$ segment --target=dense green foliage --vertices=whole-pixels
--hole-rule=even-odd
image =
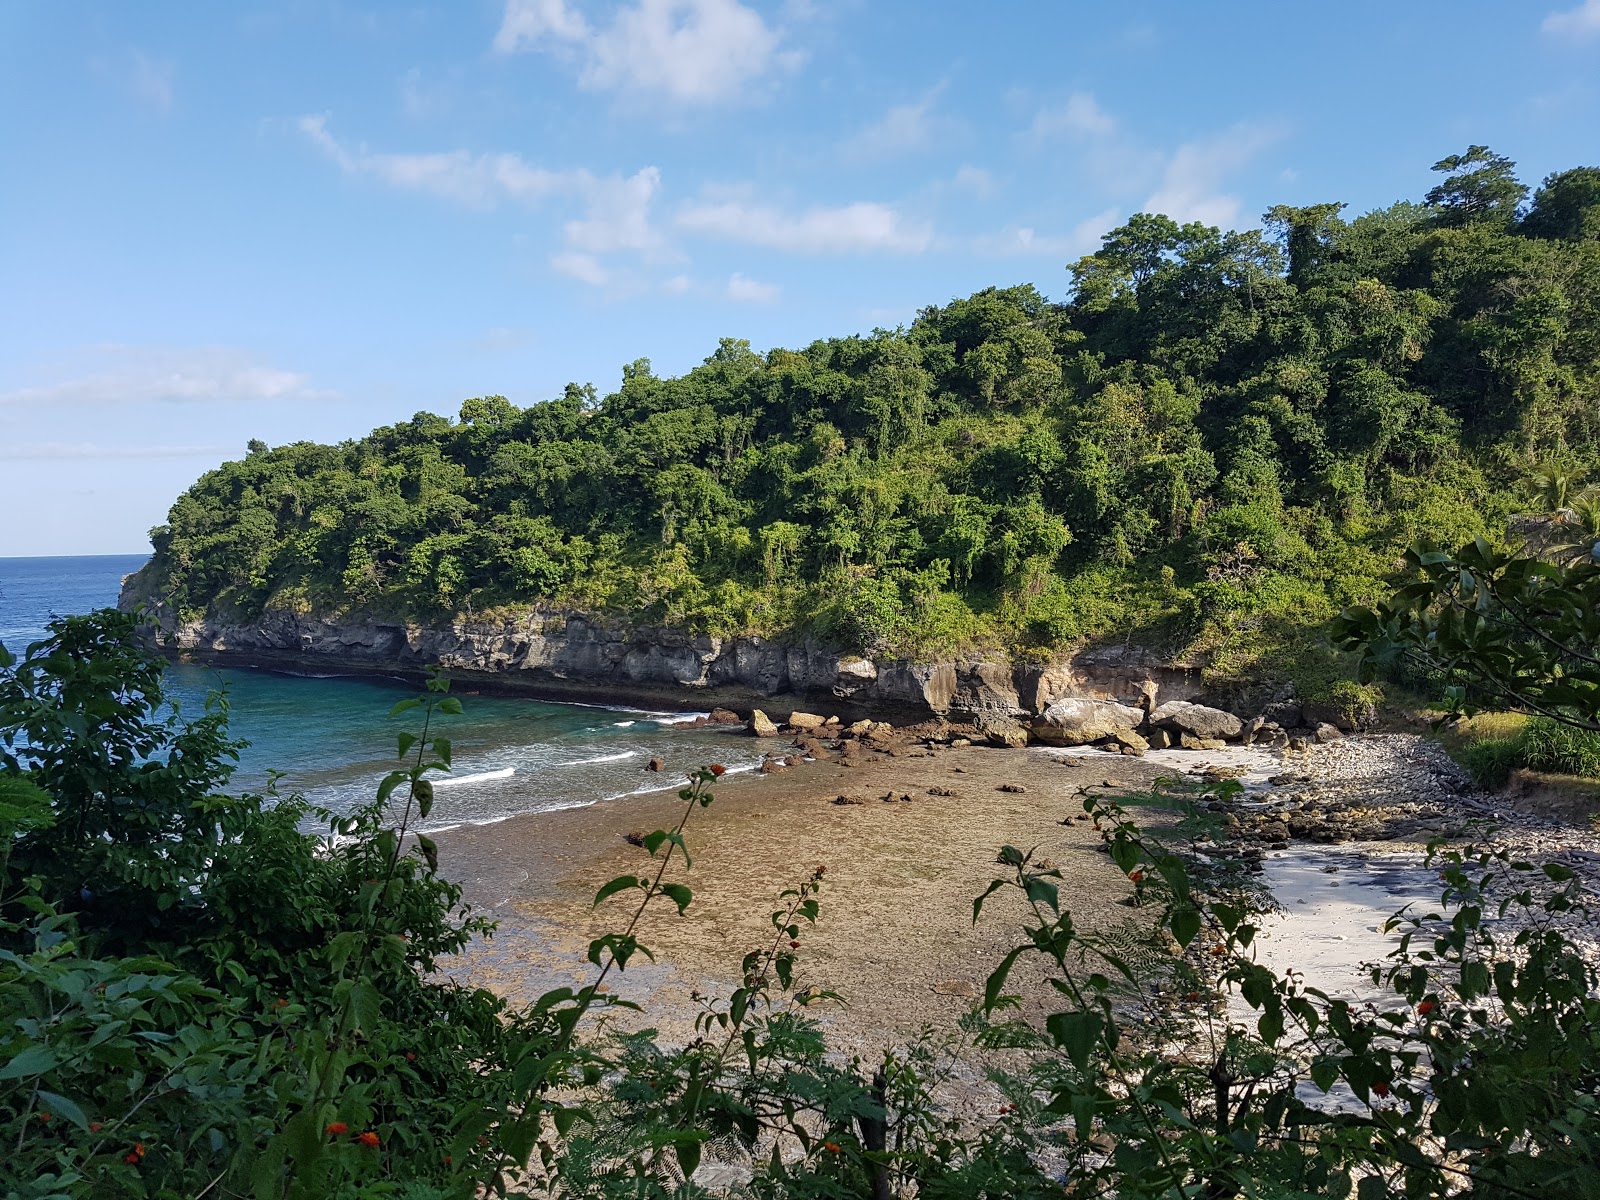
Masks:
[[[90,1197],[395,1197],[453,1200],[489,1195],[664,1200],[729,1195],[790,1200],[1255,1197],[1592,1195],[1600,1185],[1600,978],[1568,932],[1588,919],[1582,882],[1559,863],[1536,869],[1497,850],[1461,847],[1435,857],[1445,889],[1440,913],[1396,917],[1402,943],[1372,976],[1384,999],[1358,1005],[1261,966],[1251,949],[1262,898],[1243,861],[1214,839],[1234,780],[1120,796],[1092,787],[1079,796],[1142,917],[1095,933],[1080,929],[1062,899],[1060,870],[1008,846],[998,856],[1007,872],[973,903],[973,920],[1011,900],[1023,926],[966,1025],[983,1046],[1010,1049],[997,1116],[961,1123],[935,1097],[962,1046],[924,1041],[867,1064],[832,1053],[807,1007],[834,996],[797,985],[802,940],[822,936],[823,866],[778,895],[766,941],[745,955],[729,995],[700,996],[695,1038],[674,1044],[651,1030],[599,1038],[589,1013],[618,1004],[605,985],[646,950],[644,916],[689,906],[687,827],[723,768],[694,772],[677,825],[641,837],[647,867],[605,883],[596,895],[622,922],[590,943],[591,983],[548,993],[524,1012],[438,977],[438,959],[489,928],[458,911],[459,891],[436,875],[436,847],[406,829],[432,806],[430,773],[449,769],[452,749],[436,723],[459,709],[439,680],[390,715],[422,714],[422,732],[397,732],[398,759],[372,804],[332,823],[337,839],[305,832],[309,810],[293,797],[221,795],[232,752],[221,707],[191,722],[162,710],[159,667],[140,653],[132,618],[108,613],[60,621],[18,664],[0,647],[0,940],[0,1192],[9,1200],[78,1200]],[[1005,990],[1015,964],[1039,958],[1050,980],[1048,1017],[1024,1020]],[[1163,839],[1151,837],[1129,815],[1135,803],[1171,810]]]
[[[1600,168],[1554,174],[1529,198],[1506,160],[1477,147],[1437,164],[1443,181],[1424,199],[1345,220],[1338,204],[1270,210],[1263,231],[1233,233],[1141,213],[1073,267],[1070,300],[1052,304],[1030,287],[991,290],[922,311],[909,327],[760,353],[733,339],[681,378],[659,378],[644,359],[628,365],[614,394],[572,384],[562,397],[521,410],[497,396],[466,401],[457,420],[424,414],[343,445],[262,446],[198,480],[155,532],[150,589],[184,613],[272,608],[391,611],[425,621],[503,606],[564,605],[718,631],[813,632],[838,644],[917,654],[977,643],[1032,653],[1119,628],[1211,653],[1222,672],[1244,672],[1264,650],[1383,590],[1398,547],[1421,533],[1456,542],[1502,526],[1518,502],[1511,488],[1538,464],[1560,463],[1581,475],[1600,461]]]

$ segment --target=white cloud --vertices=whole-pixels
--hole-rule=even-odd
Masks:
[[[532,202],[554,195],[583,192],[594,187],[596,180],[586,169],[552,171],[529,164],[516,153],[472,154],[464,150],[445,152],[400,154],[370,152],[365,146],[351,147],[330,134],[327,115],[311,115],[300,118],[298,128],[347,174],[368,176],[396,188],[425,192],[478,208],[490,208],[505,200]]]
[[[678,274],[662,282],[661,289],[668,294],[681,295],[687,293],[692,286],[692,282],[688,276],[683,274]]]
[[[1225,177],[1246,165],[1282,134],[1279,129],[1241,123],[1220,136],[1183,143],[1166,163],[1160,183],[1143,205],[1145,211],[1164,214],[1180,222],[1200,221],[1206,224],[1227,227],[1235,221],[1240,211],[1239,198],[1221,191]]]
[[[881,203],[861,202],[835,207],[814,207],[796,215],[769,206],[730,200],[689,205],[677,213],[677,226],[693,234],[761,246],[797,254],[839,254],[881,252],[920,253],[932,242],[932,230],[924,224],[906,224],[897,210]]]
[[[1600,0],[1585,0],[1580,5],[1569,10],[1551,12],[1540,25],[1544,32],[1553,36],[1585,39],[1592,36],[1600,35]]]
[[[1078,92],[1071,95],[1063,105],[1040,110],[1035,116],[1029,133],[1036,140],[1046,140],[1058,137],[1089,138],[1109,136],[1117,129],[1116,121],[1100,107],[1091,93]]]
[[[759,282],[745,277],[742,273],[735,272],[730,276],[726,288],[726,295],[731,300],[743,303],[770,303],[779,297],[781,289],[778,285]]]
[[[170,61],[153,59],[138,51],[134,51],[130,83],[134,93],[140,100],[163,112],[170,111],[173,101],[173,82],[174,64]]]
[[[157,401],[180,402],[226,402],[322,398],[332,394],[312,388],[306,374],[264,365],[237,349],[226,347],[173,348],[112,346],[99,348],[86,356],[100,359],[102,369],[62,381],[0,393],[0,405],[20,404],[38,407],[79,404],[124,404]]]
[[[152,459],[194,457],[221,457],[231,452],[230,447],[190,445],[110,446],[91,443],[71,443],[50,442],[22,445],[0,445],[0,460],[20,461],[27,460],[100,459]]]
[[[799,65],[799,55],[780,51],[780,36],[757,12],[735,0],[640,0],[617,10],[609,24],[595,25],[563,0],[508,0],[493,48],[504,55],[537,49],[577,59],[580,86],[593,90],[633,91],[663,95],[683,103],[707,103],[734,97],[756,79]]]
[[[957,171],[954,177],[954,182],[957,187],[970,191],[979,197],[986,199],[995,193],[998,186],[991,172],[983,168],[970,165],[963,165]]]
[[[494,50],[508,55],[532,47],[547,36],[563,41],[580,40],[590,35],[589,26],[582,14],[569,9],[564,0],[507,0],[500,28],[494,41]]]
[[[577,252],[566,252],[551,256],[550,266],[559,273],[591,286],[601,287],[610,282],[610,275],[593,255]]]
[[[883,117],[864,128],[844,143],[841,149],[847,160],[870,161],[927,148],[934,143],[937,123],[933,115],[935,101],[943,89],[942,85],[930,92],[920,101],[891,107]]]
[[[598,181],[590,191],[588,211],[583,219],[568,222],[564,227],[566,242],[577,250],[598,253],[626,250],[641,252],[656,250],[661,246],[661,237],[650,225],[650,206],[660,188],[661,176],[657,167],[646,167],[629,178]]]
[[[1120,212],[1112,207],[1080,222],[1063,234],[1042,234],[1028,226],[1010,226],[996,234],[982,236],[976,240],[975,247],[980,253],[997,256],[1045,257],[1066,260],[1074,260],[1098,248],[1101,237],[1119,221]]]

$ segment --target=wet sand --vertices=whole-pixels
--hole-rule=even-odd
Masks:
[[[1172,773],[1172,767],[1106,755],[1064,764],[1071,752],[978,747],[925,749],[914,744],[895,753],[867,752],[858,767],[815,761],[769,776],[726,777],[709,808],[695,810],[685,835],[694,862],[687,871],[678,858],[667,876],[693,888],[694,902],[681,918],[665,900],[649,910],[638,935],[656,954],[614,977],[617,995],[645,1004],[649,1023],[672,1037],[691,1029],[694,990],[724,995],[736,985],[742,954],[771,940],[770,915],[782,890],[800,883],[817,864],[826,864],[820,919],[801,939],[798,983],[842,994],[847,1007],[812,1008],[841,1042],[862,1051],[914,1037],[926,1024],[949,1030],[981,993],[988,974],[1019,938],[1023,909],[1015,892],[996,896],[975,928],[971,902],[1003,869],[994,860],[1002,844],[1039,848],[1065,875],[1061,894],[1081,926],[1123,922],[1134,914],[1120,903],[1132,890],[1083,821],[1077,788],[1111,779],[1130,785]],[[442,870],[465,885],[468,899],[500,920],[499,932],[452,964],[451,974],[520,1002],[594,976],[584,957],[591,937],[624,926],[635,902],[617,897],[592,910],[594,891],[617,874],[645,872],[651,859],[624,836],[674,825],[685,807],[675,793],[663,791],[440,834]],[[1041,972],[1024,960],[1010,989],[1036,1005],[1045,999]],[[699,764],[672,762],[662,782]],[[863,804],[835,804],[841,794],[862,798]],[[708,754],[728,735],[708,734]]]

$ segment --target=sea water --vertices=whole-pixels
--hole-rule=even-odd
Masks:
[[[433,730],[452,740],[455,770],[438,781],[430,827],[437,829],[682,787],[685,771],[716,761],[737,772],[754,770],[761,758],[755,742],[720,727],[693,726],[695,713],[464,695],[462,715],[436,717]],[[169,697],[186,717],[203,713],[208,695],[223,691],[229,703],[231,735],[248,741],[231,787],[258,790],[278,770],[280,791],[298,791],[319,804],[340,812],[372,796],[382,775],[396,765],[397,734],[421,729],[419,709],[392,720],[387,714],[397,701],[418,693],[418,686],[398,680],[326,674],[310,675],[175,663],[167,671]],[[0,642],[19,657],[27,645],[44,637],[49,619],[115,605],[122,578],[142,566],[145,556],[0,558]],[[654,756],[668,764],[660,775],[644,769]]]

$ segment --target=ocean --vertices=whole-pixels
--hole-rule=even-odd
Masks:
[[[753,771],[761,761],[757,743],[721,727],[692,727],[693,713],[462,695],[464,715],[438,718],[438,731],[453,741],[455,770],[438,783],[430,830],[492,822],[521,814],[592,804],[600,800],[677,789],[687,771],[717,761],[733,772]],[[370,677],[312,676],[174,663],[168,667],[169,696],[181,713],[199,714],[209,692],[224,690],[229,698],[232,734],[247,741],[232,787],[242,790],[261,789],[271,769],[282,772],[278,786],[340,812],[372,795],[381,776],[394,766],[397,733],[416,729],[417,712],[392,721],[387,714],[396,701],[417,692],[415,685]],[[20,657],[28,644],[44,637],[49,619],[115,605],[122,578],[142,565],[146,556],[0,558],[0,642]],[[644,769],[652,757],[660,757],[668,767],[661,775]]]

